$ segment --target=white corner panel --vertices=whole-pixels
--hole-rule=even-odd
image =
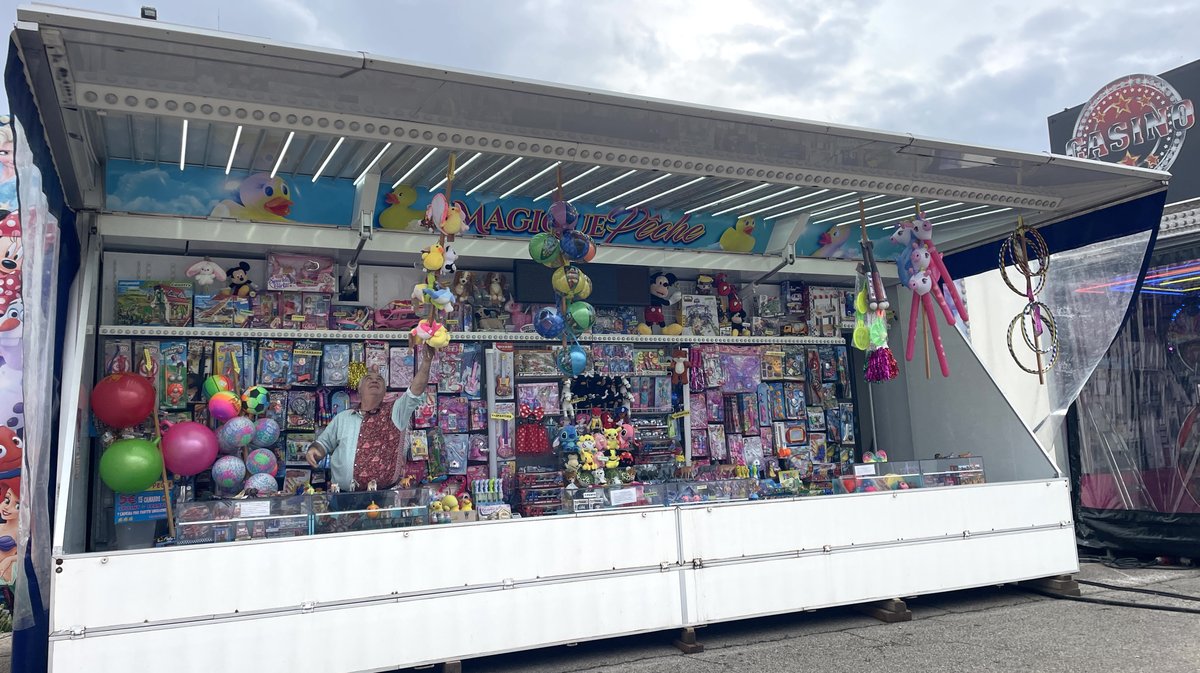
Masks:
[[[336,601],[359,601],[380,597],[497,586],[564,577],[579,577],[616,570],[655,569],[679,561],[675,511],[664,508],[467,524],[420,527],[372,532],[221,544],[66,557],[55,576],[51,633],[62,632],[78,627],[88,629],[296,608],[308,602],[320,605]]]

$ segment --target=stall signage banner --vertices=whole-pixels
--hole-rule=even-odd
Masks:
[[[577,228],[592,237],[600,245],[617,245],[743,253],[763,253],[770,236],[771,224],[752,218],[740,220],[735,216],[714,217],[689,215],[679,211],[659,210],[642,206],[631,208],[607,208],[574,201],[580,216]],[[468,196],[454,195],[454,201],[465,212],[469,233],[485,237],[527,238],[550,229],[549,198],[537,200],[521,197],[500,198],[482,193]],[[382,187],[377,212],[377,223],[382,229],[421,231],[420,221],[435,193],[420,187],[401,185],[395,188]]]
[[[175,165],[113,159],[108,162],[106,172],[106,209],[110,211],[190,217],[208,217],[261,222],[300,223],[348,226],[352,218],[355,189],[349,180],[327,179],[312,182],[309,177],[235,171],[228,175],[220,168],[188,166],[181,170]]]
[[[116,499],[114,511],[114,523],[119,524],[143,521],[163,520],[167,518],[166,498],[163,487],[163,483],[161,479],[148,490],[134,494],[116,494]]]
[[[1200,139],[1188,141],[1189,133],[1196,136],[1196,101],[1200,99],[1200,60],[1161,75],[1133,74],[1116,79],[1100,89],[1084,104],[1050,117],[1048,121],[1052,151],[1070,156],[1172,172],[1167,202],[1176,202],[1200,196]]]

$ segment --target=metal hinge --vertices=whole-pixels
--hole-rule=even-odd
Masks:
[[[77,639],[85,637],[86,628],[81,626],[76,626],[69,629],[69,633],[72,639]]]
[[[964,531],[963,530],[962,536],[964,539],[972,537],[971,536],[971,532],[968,530]]]
[[[827,544],[822,547],[822,552],[827,554],[832,552],[832,546]]]
[[[502,586],[505,590],[509,589],[513,589],[515,586],[515,581],[510,578],[502,580]]]
[[[315,609],[315,601],[305,601],[301,603],[301,607],[302,613],[312,613]]]
[[[667,572],[671,570],[674,564],[670,562],[660,562],[660,572]]]
[[[703,559],[697,558],[698,559],[693,559],[692,564],[693,569],[703,569],[704,565]]]

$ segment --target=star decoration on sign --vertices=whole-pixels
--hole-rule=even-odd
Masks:
[[[1140,156],[1133,155],[1127,150],[1125,156],[1119,163],[1131,166],[1136,166]]]

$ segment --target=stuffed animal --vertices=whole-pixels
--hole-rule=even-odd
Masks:
[[[469,300],[474,296],[475,284],[475,279],[474,274],[470,271],[459,271],[455,273],[451,289],[457,300],[461,302]]]
[[[632,454],[628,451],[621,451],[619,458],[619,467],[626,468],[634,466],[634,459]]]
[[[707,296],[713,295],[715,290],[714,285],[714,279],[711,275],[702,274],[698,276],[696,283],[696,294]]]
[[[421,258],[424,269],[431,272],[437,272],[441,270],[445,261],[445,250],[441,245],[435,244],[421,251]]]
[[[584,451],[581,453],[582,457],[582,461],[579,468],[586,471],[594,471],[596,468],[594,453],[590,451]]]
[[[487,286],[488,298],[493,302],[497,304],[502,304],[505,300],[506,295],[503,283],[503,277],[498,273],[489,273],[487,277]]]
[[[471,497],[468,493],[464,493],[458,498],[459,502],[459,507],[460,511],[473,511],[473,503]]]
[[[561,450],[567,453],[573,453],[579,449],[579,439],[577,429],[572,425],[567,425],[560,431],[558,440]]]
[[[684,326],[675,321],[667,325],[663,307],[670,306],[678,302],[682,294],[674,289],[677,280],[674,274],[662,272],[651,274],[649,291],[651,302],[644,310],[644,324],[638,326],[638,333],[643,334],[652,334],[655,326],[660,327],[663,335],[678,335],[683,332]]]
[[[578,453],[568,454],[565,466],[568,469],[577,472],[581,467]]]
[[[619,453],[617,448],[610,448],[605,451],[605,468],[610,469],[615,469],[619,467],[620,463]]]
[[[433,290],[425,286],[422,291],[427,301],[431,302],[440,310],[444,312],[448,312],[454,309],[455,298],[451,290],[444,288]]]
[[[215,282],[225,282],[227,278],[226,272],[216,264],[207,258],[206,258],[191,265],[186,272],[186,276],[193,279],[195,285],[205,291]]]
[[[454,250],[448,244],[445,248],[443,265],[441,273],[449,275],[456,273],[457,269],[455,263],[458,257],[458,253]]]
[[[605,449],[614,451],[620,448],[620,429],[613,427],[604,429]]]
[[[249,297],[254,296],[254,288],[251,280],[249,277],[250,265],[244,261],[240,261],[238,265],[227,270],[226,275],[228,282],[230,294],[237,297]]]
[[[619,431],[619,448],[623,450],[628,449],[632,447],[636,436],[636,428],[631,424],[626,423],[620,426]]]
[[[681,349],[676,349],[671,356],[671,381],[672,385],[688,385],[689,381],[688,370],[688,362],[689,356],[688,351]]]
[[[745,324],[746,314],[745,310],[739,310],[730,314],[731,332],[731,336],[749,336],[751,333],[749,326]]]

